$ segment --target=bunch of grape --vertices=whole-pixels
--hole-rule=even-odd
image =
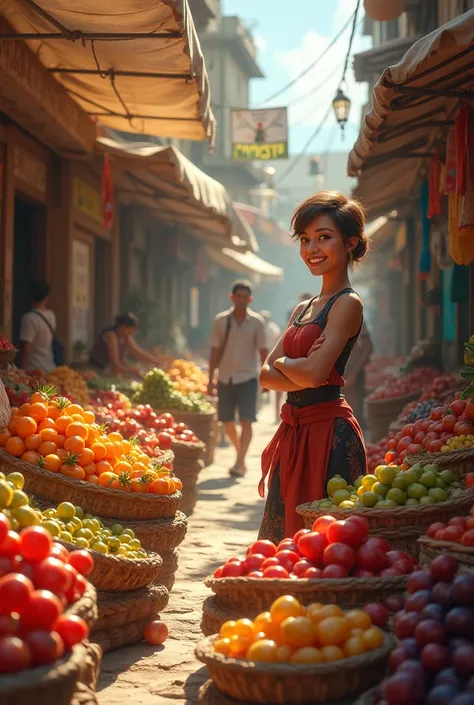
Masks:
[[[144,378],[143,382],[138,388],[132,399],[134,403],[144,404],[148,404],[154,408],[206,413],[212,407],[200,393],[192,393],[185,395],[175,389],[174,385],[169,376],[161,369],[155,368],[147,373]]]
[[[429,399],[419,403],[414,406],[407,415],[406,419],[407,423],[413,423],[420,419],[428,418],[432,409],[439,405],[438,401],[434,399]]]

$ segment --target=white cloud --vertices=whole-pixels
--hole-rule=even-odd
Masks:
[[[289,105],[289,126],[302,125],[315,126],[319,124],[332,101],[340,82],[351,29],[350,25],[341,37],[316,65],[285,94],[286,101]],[[295,78],[324,52],[334,37],[347,22],[355,8],[355,0],[338,0],[334,23],[330,36],[324,36],[315,29],[308,32],[301,40],[297,47],[287,52],[275,53],[275,59],[285,72],[290,80]],[[354,54],[370,48],[370,38],[361,37],[363,10],[360,10],[358,20],[358,27],[353,43],[343,91],[351,98],[351,109],[349,122],[354,125],[359,125],[362,107],[367,101],[367,85],[355,83],[352,66]],[[280,98],[274,102],[280,104],[284,101]],[[331,114],[330,120],[335,120]]]
[[[262,52],[266,50],[268,45],[266,38],[261,35],[258,34],[254,36],[254,42],[258,50]]]

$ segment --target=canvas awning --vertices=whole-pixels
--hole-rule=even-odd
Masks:
[[[379,245],[384,243],[395,233],[398,223],[395,219],[398,214],[397,210],[381,216],[369,223],[365,230],[366,235],[372,243]]]
[[[200,170],[175,147],[133,142],[101,136],[97,141],[97,151],[109,154],[111,161],[115,184],[120,194],[120,200],[126,204],[137,203],[155,212],[159,219],[177,226],[183,226],[191,234],[202,240],[211,241],[221,246],[226,244],[252,250],[257,248],[255,236],[248,225],[244,223],[233,207],[232,201],[224,186]]]
[[[201,49],[187,0],[117,0],[99,3],[92,0],[2,0],[0,11],[15,29],[16,34],[1,34],[0,39],[13,42],[22,38],[36,54],[41,62],[66,89],[85,111],[105,125],[122,131],[195,140],[209,139],[212,144],[215,130],[215,121],[210,105],[210,86]]]
[[[207,250],[210,258],[218,265],[238,274],[257,274],[269,280],[280,281],[284,279],[284,270],[267,262],[252,252],[251,251],[241,252],[228,248],[218,249],[214,247],[208,247]]]
[[[423,160],[431,155],[439,131],[451,123],[461,99],[471,95],[474,81],[474,10],[470,10],[417,41],[406,53],[401,61],[383,72],[373,91],[372,108],[363,120],[359,136],[349,156],[348,175],[360,177],[354,194],[366,204],[372,217],[380,215],[404,202],[412,196]]]

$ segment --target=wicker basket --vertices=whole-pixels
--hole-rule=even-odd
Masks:
[[[144,549],[161,555],[165,552],[171,551],[182,543],[186,535],[187,529],[187,518],[180,510],[172,517],[153,520],[133,521],[127,521],[126,526],[134,531],[135,535],[141,542]],[[119,523],[119,519],[103,518],[104,525],[110,527],[115,523]]]
[[[175,473],[182,483],[182,500],[180,506],[181,511],[188,516],[192,514],[198,499],[197,483],[199,474],[204,467],[204,462],[201,460],[188,460],[187,463],[180,463],[175,466]]]
[[[457,480],[464,480],[467,474],[474,471],[474,448],[459,450],[435,453],[424,453],[420,455],[412,455],[406,456],[405,461],[410,466],[420,462],[424,465],[428,463],[435,463],[443,469],[451,470],[455,476]]]
[[[369,534],[379,536],[388,540],[393,549],[404,550],[416,555],[418,550],[417,539],[425,534],[431,524],[439,521],[447,523],[452,516],[467,514],[474,501],[474,489],[460,490],[447,501],[431,505],[405,506],[394,508],[369,508],[361,507],[356,510],[350,508],[312,509],[310,503],[299,505],[295,511],[302,516],[305,528],[311,528],[315,520],[322,515],[330,514],[336,519],[345,519],[358,513],[369,521]]]
[[[0,705],[53,705],[69,705],[74,694],[81,667],[81,663],[85,656],[85,647],[78,644],[73,650],[51,666],[46,666],[34,668],[11,675],[2,675],[0,679]]]
[[[175,455],[173,450],[162,450],[159,455],[154,458],[165,467],[172,470],[174,466]]]
[[[172,448],[175,456],[174,465],[175,467],[193,460],[201,460],[206,450],[205,444],[201,441],[197,442],[177,441],[173,441]]]
[[[178,553],[176,550],[161,553],[163,564],[159,579],[161,584],[163,584],[170,592],[174,585],[175,579],[175,575],[178,569]]]
[[[92,630],[98,618],[97,595],[95,588],[89,581],[88,583],[85,592],[79,600],[71,605],[67,609],[67,614],[81,617],[87,624],[90,630]]]
[[[132,622],[145,618],[149,619],[155,614],[167,606],[169,599],[169,592],[163,584],[156,584],[135,591],[119,593],[115,592],[104,592],[98,594],[98,619],[93,630],[93,635],[100,630],[120,628]]]
[[[390,425],[398,416],[404,408],[409,402],[414,401],[419,397],[421,392],[419,391],[404,396],[387,399],[375,400],[372,401],[367,399],[365,403],[365,410],[367,422],[369,427],[371,442],[376,442],[387,435]]]
[[[206,447],[204,455],[204,461],[206,466],[212,464],[214,456],[216,440],[217,420],[217,415],[215,410],[205,413],[180,411],[168,410],[173,416],[176,422],[181,422],[186,424]],[[167,410],[160,410],[155,413],[167,413]]]
[[[217,596],[211,595],[203,602],[203,610],[201,622],[201,630],[206,637],[220,632],[220,628],[225,622],[239,618],[247,618],[253,620],[262,611],[258,609],[239,609],[237,612],[235,608],[230,608],[222,605]]]
[[[93,514],[103,517],[114,517],[120,520],[135,519],[153,519],[174,516],[179,506],[181,499],[181,493],[177,492],[171,495],[156,495],[148,493],[135,493],[131,494],[124,491],[101,487],[88,482],[76,480],[57,473],[53,473],[15,458],[0,450],[0,468],[6,473],[16,471],[21,472],[25,479],[25,491],[53,504],[58,504],[66,499],[70,502],[83,508],[84,512]]]
[[[86,650],[85,658],[81,666],[81,670],[79,676],[79,682],[92,689],[95,690],[99,677],[103,653],[99,645],[87,641],[83,644]]]
[[[391,635],[386,635],[383,647],[372,651],[336,662],[311,665],[277,664],[267,664],[229,658],[214,652],[213,645],[216,637],[207,637],[198,644],[195,651],[196,657],[206,664],[211,678],[222,692],[234,698],[253,703],[271,703],[285,705],[311,703],[325,703],[329,700],[338,700],[363,692],[377,684],[383,675],[389,653],[394,643]]]
[[[247,705],[244,701],[233,698],[221,692],[212,680],[208,680],[200,687],[198,695],[198,705]],[[333,702],[326,702],[325,705],[354,705],[354,697],[349,698],[337,701],[337,703]]]
[[[377,688],[372,688],[363,694],[355,701],[354,705],[374,705],[376,697]]]
[[[257,609],[264,612],[280,596],[291,594],[303,604],[318,602],[325,604],[336,604],[342,607],[358,607],[373,602],[382,602],[387,596],[403,594],[406,589],[408,576],[361,578],[352,577],[339,579],[282,579],[238,577],[234,578],[216,578],[209,576],[204,583],[219,597],[219,604],[229,608],[242,609]]]
[[[99,705],[96,693],[93,690],[93,689],[84,684],[79,682],[76,687],[76,690],[71,701],[71,705]]]
[[[458,561],[460,572],[467,572],[474,573],[474,547],[463,546],[457,543],[432,539],[423,535],[418,541],[420,559],[420,563],[424,568],[428,568],[434,558],[441,554],[447,554],[453,557]]]
[[[100,591],[117,591],[124,592],[138,589],[156,581],[162,568],[162,559],[158,554],[149,553],[147,559],[135,560],[109,554],[105,555],[89,548],[89,550],[94,560],[94,569],[88,577],[89,581]],[[72,544],[60,541],[70,552],[78,549]]]
[[[145,627],[151,621],[157,617],[156,613],[152,613],[147,617],[139,619],[136,621],[128,623],[118,628],[108,628],[94,633],[93,637],[94,643],[98,644],[104,653],[112,651],[137,642],[142,640]]]

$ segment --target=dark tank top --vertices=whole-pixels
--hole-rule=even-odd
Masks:
[[[125,359],[127,352],[128,344],[127,340],[123,340],[117,333],[117,331],[113,326],[104,330],[97,339],[90,354],[90,364],[101,370],[106,370],[110,363],[108,351],[105,339],[105,335],[110,332],[114,333],[117,339],[119,360],[121,363]]]

